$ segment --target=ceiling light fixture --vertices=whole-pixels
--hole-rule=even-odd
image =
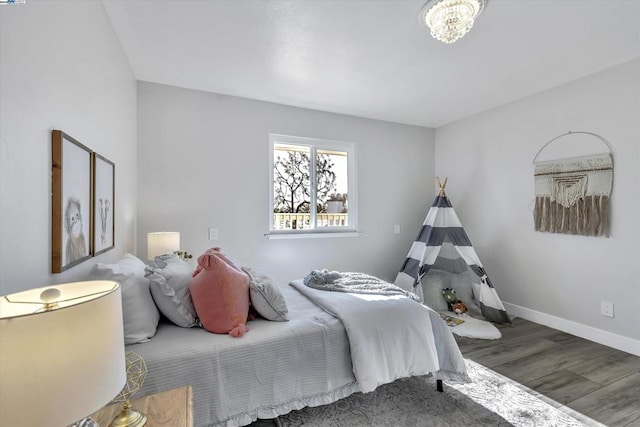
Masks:
[[[464,36],[472,27],[476,18],[481,14],[487,4],[488,0],[430,0],[425,3],[420,12],[420,16],[421,22],[429,28],[432,36],[437,39],[445,43],[452,43]]]

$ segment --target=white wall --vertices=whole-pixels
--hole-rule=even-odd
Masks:
[[[136,128],[136,83],[125,56],[99,1],[47,1],[29,0],[25,5],[0,6],[0,294],[63,282],[84,279],[94,262],[113,259],[123,252],[133,250],[135,234]],[[51,274],[51,129],[59,129],[116,163],[116,248],[59,274]]]
[[[153,231],[181,231],[181,247],[197,256],[209,247],[219,246],[240,264],[261,269],[282,282],[306,276],[312,269],[326,268],[347,271],[362,271],[392,280],[400,267],[433,199],[433,130],[290,107],[263,102],[148,83],[139,82],[138,101],[139,168],[138,175],[138,256],[146,256],[146,233]],[[360,237],[270,240],[263,236],[268,230],[269,133],[347,141],[357,143],[359,230],[363,233]],[[208,227],[219,228],[219,241],[208,241]],[[401,224],[401,235],[393,235],[394,224]]]
[[[636,60],[572,82],[482,114],[436,129],[436,174],[449,177],[448,193],[498,292],[512,313],[640,354],[640,202],[640,61]],[[607,139],[613,149],[614,179],[611,201],[611,238],[601,238],[542,233],[533,231],[533,159],[540,148],[553,138],[570,130],[594,132]],[[600,300],[615,302],[615,319],[600,316]]]

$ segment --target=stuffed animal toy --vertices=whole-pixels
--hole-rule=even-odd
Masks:
[[[445,301],[447,302],[447,306],[449,311],[453,311],[452,309],[452,305],[458,301],[456,294],[454,289],[448,288],[443,288],[442,290],[442,294]]]
[[[450,288],[443,288],[442,293],[443,297],[447,303],[448,310],[456,313],[460,315],[466,314],[468,310],[465,304],[460,300],[459,301],[457,297],[454,289]]]
[[[455,313],[459,315],[466,315],[466,314],[468,310],[465,304],[460,300],[452,305],[452,308]]]

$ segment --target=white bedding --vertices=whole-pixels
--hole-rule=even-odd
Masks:
[[[306,286],[300,279],[290,284],[319,306],[342,321],[349,339],[351,357],[354,373],[361,391],[368,392],[375,390],[380,385],[389,383],[399,378],[420,375],[432,374],[438,379],[453,381],[467,381],[466,367],[449,329],[436,312],[425,306],[404,296],[390,296],[335,292],[314,289]],[[440,361],[437,349],[438,345],[449,346],[449,356]]]
[[[239,426],[248,424],[259,418],[272,418],[306,406],[329,404],[360,390],[353,372],[349,341],[342,321],[317,306],[291,286],[285,285],[280,287],[287,300],[290,322],[272,322],[262,319],[248,322],[249,332],[240,338],[210,333],[201,328],[183,328],[167,323],[161,323],[155,336],[149,342],[126,346],[127,350],[134,351],[144,358],[148,372],[141,391],[137,397],[186,385],[193,386],[193,401],[194,423],[196,427],[215,426]],[[436,333],[438,323],[431,320],[434,331],[437,356],[441,373],[444,369],[459,374],[464,373],[464,362],[451,334]]]

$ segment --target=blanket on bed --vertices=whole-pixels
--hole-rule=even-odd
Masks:
[[[364,294],[391,295],[403,295],[416,301],[421,302],[418,296],[399,287],[374,276],[357,272],[341,272],[324,270],[314,270],[303,279],[305,285],[315,289],[332,291]]]
[[[329,292],[311,288],[305,285],[303,280],[297,280],[289,283],[317,305],[342,321],[348,336],[354,375],[362,392],[370,392],[380,385],[391,382],[399,378],[420,375],[433,374],[435,378],[455,382],[469,382],[464,360],[450,330],[435,311],[402,295],[393,295],[361,294],[342,292]]]

